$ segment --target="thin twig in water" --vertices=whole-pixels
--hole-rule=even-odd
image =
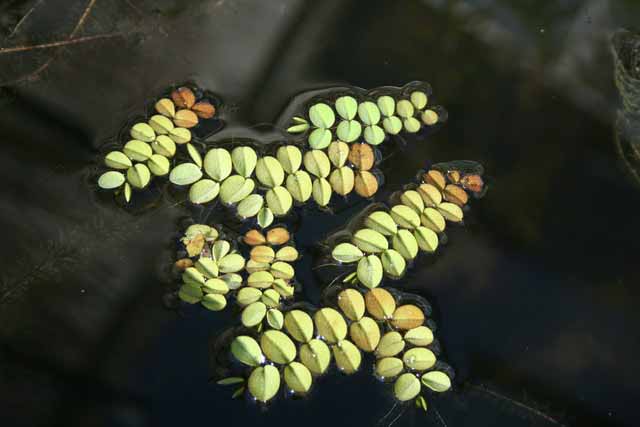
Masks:
[[[379,419],[377,424],[381,424],[395,409],[397,406],[397,402],[395,402],[393,406],[391,408],[383,417]]]
[[[391,427],[395,422],[403,416],[405,412],[407,407],[405,405],[400,412],[391,422],[387,427]]]
[[[19,279],[12,282],[8,281],[0,281],[0,291],[3,291],[0,295],[0,307],[8,303],[20,293],[25,291],[29,285],[45,276],[51,279],[54,274],[63,266],[69,263],[69,259],[73,252],[62,245],[58,245],[54,242],[50,242],[44,249],[44,255],[39,257],[33,263],[29,263],[27,267],[24,267],[25,272]]]
[[[555,419],[547,415],[542,412],[535,409],[520,402],[484,387],[471,384],[470,387],[480,391],[488,394],[493,397],[503,400],[507,401],[512,404],[518,407],[526,410],[544,419],[549,422],[554,424],[558,426],[564,427],[566,426]]]
[[[54,53],[47,61],[32,72],[15,80],[6,82],[0,82],[0,87],[3,86],[15,84],[25,81],[34,81],[42,72],[46,70],[57,57],[57,53]],[[67,41],[74,39],[77,34],[82,28],[86,20],[94,6],[97,0],[89,0],[89,1],[73,30],[67,38]],[[59,52],[60,48],[56,51]]]
[[[328,284],[326,288],[328,288],[330,287],[341,278],[342,278],[350,273],[346,272],[339,275],[335,278]]]
[[[86,20],[95,4],[97,0],[90,0],[83,12],[74,29],[70,34],[68,38],[69,39],[71,39],[75,37],[78,32],[83,26]]]
[[[133,9],[137,14],[141,16],[144,15],[140,8],[135,5],[130,1],[132,0],[125,0],[125,1],[129,7]]]
[[[432,402],[431,406],[434,410],[438,420],[442,426],[447,427],[448,427],[447,423],[445,421],[438,410],[437,409]]]
[[[312,270],[316,270],[320,268],[331,266],[337,266],[340,264],[334,263],[324,263],[326,264],[321,264],[313,267]]]
[[[20,46],[9,48],[0,48],[0,54],[14,53],[34,50],[41,49],[46,49],[76,44],[83,43],[99,39],[109,38],[121,36],[123,33],[110,33],[106,34],[103,34],[91,36],[81,37],[73,39],[68,39],[36,45],[24,46]]]
[[[8,36],[8,38],[10,38],[14,36],[17,32],[19,28],[28,18],[34,11],[44,0],[37,0],[35,3],[27,12],[18,22],[12,31]]]

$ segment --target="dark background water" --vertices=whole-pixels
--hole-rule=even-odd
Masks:
[[[0,131],[3,152],[0,158],[0,222],[2,226],[0,301],[0,416],[3,426],[287,425],[375,425],[393,405],[389,390],[364,371],[352,377],[331,375],[321,380],[308,400],[276,402],[267,412],[230,397],[231,390],[208,384],[208,349],[212,338],[236,321],[228,311],[218,315],[193,308],[178,315],[162,306],[173,235],[184,209],[167,204],[136,217],[96,199],[90,176],[100,145],[116,134],[124,121],[167,86],[192,79],[224,97],[223,118],[240,125],[274,122],[289,100],[301,91],[337,83],[369,88],[421,79],[433,84],[435,97],[450,113],[449,123],[433,138],[398,151],[385,165],[388,191],[407,183],[425,163],[471,158],[484,164],[492,186],[486,198],[474,204],[466,227],[449,232],[450,243],[435,263],[414,269],[399,286],[427,297],[434,306],[446,360],[457,370],[457,390],[431,402],[448,426],[502,426],[557,425],[596,426],[634,426],[640,422],[636,407],[640,387],[637,259],[640,247],[640,191],[620,164],[613,142],[613,115],[617,102],[607,37],[615,27],[637,25],[640,9],[637,1],[450,1],[442,0],[364,1],[96,0],[77,36],[120,33],[115,37],[51,49],[0,54]],[[5,1],[0,4],[0,29],[5,47],[63,40],[72,32],[87,1]],[[304,217],[296,239],[306,250],[363,206],[359,205],[332,218],[320,214]],[[440,425],[434,410],[427,416],[411,408],[393,425]],[[18,21],[37,2],[35,11],[13,32]],[[22,79],[51,59],[49,65],[31,79]],[[316,285],[310,275],[305,286],[313,293]]]

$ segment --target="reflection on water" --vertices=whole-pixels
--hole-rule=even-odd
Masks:
[[[616,128],[616,140],[619,152],[630,173],[636,181],[640,184],[640,35],[624,30],[620,30],[612,38],[612,50],[614,58],[614,69],[615,81],[621,96],[623,109],[617,113]]]

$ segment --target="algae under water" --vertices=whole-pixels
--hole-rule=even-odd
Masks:
[[[101,2],[70,1],[68,9],[46,2],[13,1],[2,6],[3,48],[62,39],[69,34],[121,36],[66,45],[63,49],[2,53],[2,174],[3,271],[1,308],[2,417],[11,425],[166,425],[216,422],[275,424],[399,425],[479,425],[637,425],[633,397],[637,395],[640,373],[634,362],[640,349],[631,326],[638,322],[634,255],[638,249],[640,195],[619,161],[613,139],[614,115],[620,101],[615,87],[608,34],[638,15],[636,2],[614,1],[536,3],[536,8],[490,1],[481,9],[472,2],[260,2]],[[159,191],[140,198],[134,215],[94,197],[98,153],[121,125],[166,88],[189,79],[217,93],[225,102],[217,112],[232,134],[241,128],[254,128],[253,139],[261,140],[288,101],[305,90],[337,85],[370,88],[383,84],[399,85],[414,79],[427,79],[449,114],[447,125],[424,141],[408,139],[378,161],[385,181],[375,199],[385,201],[426,166],[425,160],[474,159],[485,166],[491,192],[465,217],[465,227],[452,230],[440,256],[415,266],[394,287],[424,297],[433,305],[438,337],[459,388],[428,403],[428,416],[414,406],[383,418],[394,403],[389,390],[363,369],[351,377],[332,374],[322,379],[307,399],[277,402],[265,412],[246,407],[246,401],[230,399],[231,390],[208,383],[210,341],[237,320],[228,309],[218,314],[189,308],[177,315],[159,303],[170,286],[165,267],[172,264],[184,209],[164,200]],[[296,247],[304,255],[294,269],[308,300],[321,301],[313,261],[326,254],[317,243],[366,207],[366,202],[338,206],[333,215],[309,209],[294,230]],[[54,58],[37,77],[8,85],[44,65]],[[83,34],[73,30],[88,4],[94,4],[82,23]],[[215,221],[204,208],[192,218],[197,222]],[[259,36],[237,32],[251,26]],[[19,21],[37,4],[27,20]]]

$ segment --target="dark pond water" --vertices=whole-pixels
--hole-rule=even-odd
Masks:
[[[115,136],[124,122],[170,85],[190,79],[220,95],[225,102],[220,115],[235,128],[275,122],[292,97],[303,91],[333,85],[351,85],[367,88],[424,80],[432,84],[435,99],[449,110],[449,121],[435,136],[400,147],[383,163],[386,185],[378,200],[410,181],[425,164],[469,158],[484,164],[491,188],[484,199],[474,202],[465,227],[454,229],[436,262],[417,267],[396,286],[427,298],[432,303],[445,358],[456,370],[456,390],[431,401],[429,415],[409,407],[393,425],[504,426],[635,426],[640,420],[635,405],[640,391],[639,286],[636,260],[640,247],[640,188],[619,157],[614,140],[614,119],[619,100],[614,84],[608,37],[615,28],[636,25],[640,10],[635,0],[549,1],[281,1],[96,1],[75,36],[111,35],[106,38],[61,47],[0,54],[0,125],[3,153],[0,157],[0,221],[2,228],[0,299],[0,417],[3,426],[300,425],[389,425],[403,408],[382,419],[394,404],[390,391],[364,370],[354,376],[330,375],[322,379],[307,400],[278,401],[266,410],[242,400],[230,400],[230,389],[209,384],[209,348],[214,337],[236,322],[230,311],[215,314],[195,307],[177,313],[164,308],[163,297],[169,283],[164,269],[172,260],[173,238],[187,210],[163,200],[136,216],[96,198],[92,179],[100,147]],[[67,39],[85,10],[87,1],[5,1],[0,6],[2,48]],[[313,211],[301,218],[295,239],[306,255],[299,269],[310,268],[316,243],[346,222],[367,203],[358,203],[332,216]],[[317,298],[319,277],[306,273],[302,278],[308,297]],[[33,13],[19,22],[35,3]]]

